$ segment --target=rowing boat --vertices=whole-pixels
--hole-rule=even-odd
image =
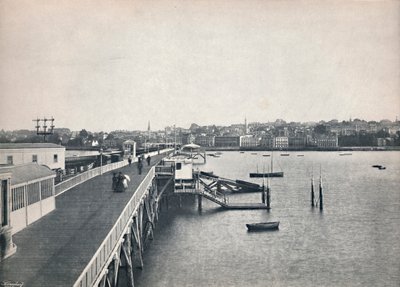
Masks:
[[[272,230],[279,229],[279,221],[275,222],[266,222],[256,223],[246,224],[248,231],[255,231]]]

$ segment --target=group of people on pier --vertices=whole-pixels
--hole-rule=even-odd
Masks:
[[[112,190],[115,192],[121,192],[125,191],[128,186],[127,182],[127,178],[126,175],[122,174],[122,172],[119,172],[117,177],[117,173],[114,172],[113,174],[112,183]]]
[[[128,186],[128,179],[126,175],[122,174],[123,173],[119,171],[118,176],[116,172],[113,173],[112,182],[112,190],[115,192],[124,192]],[[138,162],[137,166],[138,170],[138,174],[141,174],[142,172],[143,167],[144,155],[142,155],[138,157]],[[149,167],[151,163],[151,158],[149,154],[146,160]],[[132,162],[132,156],[130,155],[129,154],[128,161],[129,166],[131,166]]]

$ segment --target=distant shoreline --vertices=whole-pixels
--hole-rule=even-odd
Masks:
[[[239,147],[205,147],[205,151],[266,151],[287,152],[291,151],[293,152],[297,152],[320,151],[328,151],[330,152],[335,151],[339,152],[348,151],[400,151],[400,146],[395,146],[377,147],[372,146],[368,147],[348,147],[326,148],[318,148],[314,147],[304,148],[295,148],[275,149],[264,147],[241,148]]]

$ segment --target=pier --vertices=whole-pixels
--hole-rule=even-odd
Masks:
[[[146,241],[152,239],[154,225],[158,219],[159,206],[163,190],[157,188],[154,166],[164,155],[152,156],[152,166],[143,165],[143,173],[139,174],[136,165],[122,167],[114,171],[129,175],[131,180],[125,192],[112,192],[112,171],[101,170],[101,175],[85,180],[81,184],[71,183],[64,192],[58,191],[56,186],[56,210],[14,235],[13,240],[18,249],[14,255],[0,262],[0,284],[24,283],[20,286],[46,287],[63,286],[120,286],[121,282],[125,282],[123,286],[134,286],[133,271],[135,267],[143,268],[142,255]]]
[[[174,194],[191,194],[198,195],[199,205],[200,210],[202,205],[201,201],[203,197],[219,205],[223,208],[232,210],[235,209],[239,210],[250,209],[270,209],[269,205],[264,202],[258,203],[230,203],[225,191],[232,192],[264,192],[263,188],[257,184],[244,181],[234,180],[220,177],[202,172],[194,172],[192,180],[175,180]],[[221,189],[225,186],[225,190]]]

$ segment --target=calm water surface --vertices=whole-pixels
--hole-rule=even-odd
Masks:
[[[203,199],[203,211],[199,214],[195,199],[187,199],[181,208],[170,207],[169,211],[162,213],[162,219],[158,224],[154,239],[145,251],[144,271],[135,271],[135,286],[400,286],[400,152],[353,152],[351,156],[341,156],[336,152],[304,152],[304,157],[298,157],[293,151],[287,158],[274,153],[274,171],[284,170],[284,178],[272,179],[271,211],[260,210],[224,211],[215,204]],[[207,165],[199,166],[200,170],[211,171],[220,176],[262,183],[262,179],[250,179],[247,173],[269,168],[271,158],[261,156],[269,152],[258,152],[256,156],[250,153],[224,152],[220,158],[207,158]],[[310,180],[312,172],[318,178],[321,165],[324,188],[324,209],[322,213],[310,207]],[[245,223],[280,220],[280,231],[251,233],[247,232]],[[260,193],[230,195],[230,201],[243,202],[261,202]],[[386,171],[372,168],[373,163],[386,166]]]

